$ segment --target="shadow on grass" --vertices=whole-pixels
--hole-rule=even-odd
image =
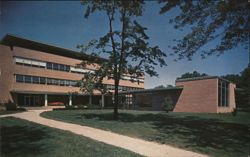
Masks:
[[[250,154],[249,148],[250,144],[249,126],[241,124],[232,123],[228,123],[214,119],[206,119],[194,116],[189,116],[183,117],[173,116],[165,114],[140,114],[138,115],[126,113],[119,113],[119,122],[147,122],[153,125],[154,129],[156,129],[157,133],[146,138],[150,140],[156,141],[162,143],[172,143],[177,146],[185,148],[189,148],[193,150],[198,150],[202,152],[206,152],[206,149],[215,149],[219,151],[226,152],[230,154],[242,154],[246,155]],[[93,119],[104,121],[113,121],[113,113],[104,113],[100,114],[90,113],[84,113],[86,114],[77,115],[78,118]]]
[[[42,140],[49,137],[48,136],[47,132],[42,130],[43,129],[37,129],[32,127],[20,126],[3,126],[5,125],[1,126],[1,155],[6,156],[16,156],[20,155],[25,156],[34,156],[45,152],[46,151],[43,143],[41,143],[41,139]]]

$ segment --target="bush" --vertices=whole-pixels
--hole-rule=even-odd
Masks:
[[[174,107],[174,103],[170,96],[166,96],[168,97],[165,97],[163,104],[163,109],[167,112],[172,111]]]
[[[237,109],[235,107],[232,112],[232,115],[235,116],[237,115]]]
[[[9,111],[13,111],[17,110],[17,105],[13,102],[9,100],[8,101],[5,105],[6,110]]]

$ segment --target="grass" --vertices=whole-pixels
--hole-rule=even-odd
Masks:
[[[5,111],[0,111],[0,115],[12,114],[16,113],[25,112],[23,111],[9,111],[3,110]]]
[[[250,118],[249,113],[245,113],[239,112],[235,117],[230,114],[209,114],[187,113],[170,113],[160,112],[138,111],[120,110],[120,117],[119,121],[112,120],[112,110],[75,110],[71,111],[51,111],[42,113],[42,116],[49,118],[72,123],[89,126],[106,130],[129,136],[171,145],[189,150],[206,154],[212,156],[225,157],[246,156],[250,155],[250,139],[249,130]]]
[[[112,146],[78,135],[69,132],[51,128],[16,118],[11,117],[9,118],[0,118],[1,134],[1,143],[0,156],[3,157],[60,157],[115,157],[140,156],[136,154],[123,149]]]

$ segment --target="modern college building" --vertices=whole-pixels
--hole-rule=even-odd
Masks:
[[[78,52],[30,40],[10,35],[7,35],[1,40],[0,51],[0,103],[5,103],[9,101],[14,102],[20,106],[51,106],[61,104],[67,105],[78,104],[88,104],[89,95],[80,92],[80,88],[77,85],[77,81],[81,79],[86,72],[94,72],[96,68],[95,64],[88,65],[85,67],[81,67],[77,66],[84,60],[88,59],[94,62],[106,61],[101,58],[94,58],[87,55],[83,55]],[[122,76],[119,89],[122,90],[131,90],[144,89],[144,78],[137,78],[137,82],[130,82],[131,76]],[[94,95],[92,97],[92,103],[98,105],[101,103],[101,99],[102,97],[99,91],[94,91]],[[109,78],[104,78],[103,82],[111,92],[114,90],[114,80]],[[112,94],[108,94],[104,96],[105,106],[112,104]]]
[[[0,104],[4,104],[10,101],[15,103],[19,106],[34,106],[75,105],[81,104],[86,105],[89,101],[89,95],[85,93],[80,92],[80,88],[77,85],[77,81],[81,79],[88,72],[94,72],[98,66],[98,62],[107,61],[101,58],[96,58],[81,54],[78,52],[26,39],[11,35],[7,35],[1,40],[0,51]],[[230,112],[235,108],[235,99],[234,95],[235,85],[228,81],[219,77],[205,77],[186,79],[176,79],[176,87],[161,89],[144,89],[144,77],[139,78],[135,78],[130,75],[123,75],[121,79],[119,89],[121,97],[121,108],[134,109],[162,110],[164,105],[165,98],[169,96],[175,105],[174,112],[207,112],[211,113]],[[110,92],[103,97],[99,91],[94,91],[92,98],[92,103],[96,105],[106,104],[104,106],[112,106],[112,95],[114,88],[114,81],[110,76],[102,80]],[[89,60],[95,63],[84,67],[78,66],[84,60]],[[135,82],[130,82],[131,79],[136,80]]]

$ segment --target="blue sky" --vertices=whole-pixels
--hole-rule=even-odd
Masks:
[[[75,48],[77,44],[85,44],[92,39],[97,39],[106,33],[108,29],[106,25],[107,21],[106,17],[101,13],[96,13],[92,15],[87,19],[84,18],[84,7],[78,1],[68,2],[31,1],[27,2],[16,1],[9,2],[5,1],[1,1],[0,28],[0,38],[2,38],[8,33],[20,36],[33,40],[79,51]],[[242,45],[237,48],[232,50],[218,57],[212,55],[206,59],[201,59],[200,55],[198,54],[193,57],[192,61],[182,60],[174,63],[174,57],[169,57],[166,59],[168,66],[162,68],[156,67],[160,77],[152,77],[146,76],[145,83],[145,88],[151,88],[163,84],[163,85],[170,84],[174,85],[175,78],[186,72],[191,72],[195,70],[204,73],[211,75],[239,74],[248,64],[248,50],[244,49]],[[176,30],[168,23],[169,19],[177,14],[179,10],[174,10],[166,14],[160,15],[158,14],[160,5],[155,2],[147,2],[144,15],[138,19],[142,24],[148,28],[147,34],[149,35],[151,45],[158,45],[167,55],[173,51],[167,47],[173,43],[173,39],[178,39],[186,32]],[[215,43],[211,43],[206,47],[213,47]]]

